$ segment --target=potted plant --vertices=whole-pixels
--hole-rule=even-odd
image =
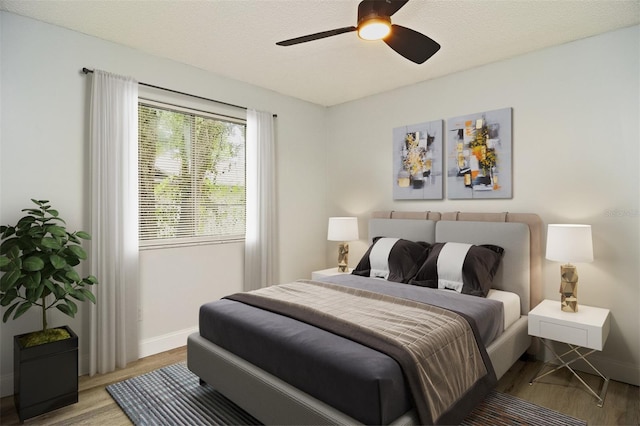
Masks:
[[[78,310],[76,302],[89,301],[96,304],[95,295],[86,287],[99,283],[93,275],[82,278],[74,268],[88,256],[81,245],[81,240],[88,240],[92,237],[84,231],[68,232],[65,227],[65,222],[46,200],[31,200],[37,207],[21,210],[27,213],[15,226],[0,226],[0,271],[5,272],[0,279],[0,305],[6,308],[2,322],[7,322],[11,317],[15,320],[32,308],[41,310],[43,329],[14,337],[14,398],[19,417],[23,420],[78,401],[78,336],[67,326],[49,329],[47,321],[47,310],[54,308],[73,318]]]

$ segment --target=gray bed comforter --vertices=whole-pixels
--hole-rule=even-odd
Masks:
[[[203,305],[200,316],[200,328],[203,336],[364,423],[373,424],[388,423],[415,405],[423,423],[454,423],[462,419],[494,382],[495,378],[483,344],[475,345],[476,339],[487,344],[502,331],[502,304],[485,299],[350,275],[340,275],[329,280],[352,289],[363,289],[367,291],[348,290],[325,304],[348,306],[358,304],[347,294],[373,292],[400,298],[400,306],[411,300],[451,309],[461,315],[439,310],[437,316],[454,318],[455,328],[460,329],[460,315],[465,318],[464,324],[473,332],[452,345],[475,358],[471,374],[468,361],[452,362],[452,354],[430,355],[432,359],[426,364],[415,363],[407,368],[407,360],[416,356],[399,354],[398,348],[404,345],[400,331],[400,343],[390,350],[387,344],[380,346],[380,328],[360,337],[350,335],[350,327],[339,321],[337,325],[326,324],[325,318],[314,323],[322,328],[312,327],[307,305],[315,303],[316,295],[301,303],[292,311],[290,302],[265,303],[264,295],[247,296],[245,292],[231,297],[237,301],[223,300]],[[281,287],[281,291],[295,295],[298,289]],[[389,312],[408,307],[396,308],[386,306],[379,310]],[[256,310],[247,303],[262,307]],[[381,297],[373,297],[375,305]],[[442,342],[436,344],[440,353]],[[416,304],[409,303],[414,310]],[[429,371],[421,375],[420,370]],[[296,321],[297,316],[304,322]]]

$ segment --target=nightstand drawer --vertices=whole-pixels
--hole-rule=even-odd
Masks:
[[[601,351],[607,339],[610,329],[610,310],[601,308],[580,305],[578,312],[572,313],[562,311],[557,301],[546,299],[528,313],[528,325],[529,335],[580,346]]]
[[[588,334],[587,330],[583,329],[544,321],[540,321],[539,326],[539,337],[547,338],[553,340],[581,346],[586,346],[588,342]]]

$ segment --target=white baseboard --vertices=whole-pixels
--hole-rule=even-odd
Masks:
[[[9,396],[14,394],[13,390],[14,386],[13,379],[13,373],[9,373],[11,374],[6,374],[1,377],[0,380],[0,397],[4,397]]]
[[[139,357],[142,358],[153,355],[183,346],[186,346],[187,342],[187,337],[194,332],[198,332],[198,327],[189,328],[151,338],[142,340],[139,343]]]
[[[640,366],[629,363],[622,362],[605,357],[600,353],[595,353],[587,358],[601,373],[612,380],[637,386],[640,386]],[[598,375],[582,360],[578,360],[571,366],[578,370],[590,374]],[[558,362],[555,357],[544,347],[544,361]],[[563,346],[563,351],[566,350],[566,346]]]
[[[631,384],[636,386],[640,386],[640,366],[614,360],[604,357],[600,354],[594,354],[587,359],[604,375],[612,380],[625,383]],[[579,359],[575,364],[577,369],[586,373],[595,374],[591,368],[586,363]]]

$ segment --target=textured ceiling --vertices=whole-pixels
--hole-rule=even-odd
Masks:
[[[552,46],[640,23],[640,0],[411,0],[391,18],[394,23],[424,33],[441,44],[441,50],[420,66],[401,57],[382,42],[363,42],[354,32],[290,47],[275,46],[277,41],[317,32],[356,24],[358,0],[82,0],[0,0],[0,9],[57,25],[164,57],[317,104],[328,106],[337,104]]]

